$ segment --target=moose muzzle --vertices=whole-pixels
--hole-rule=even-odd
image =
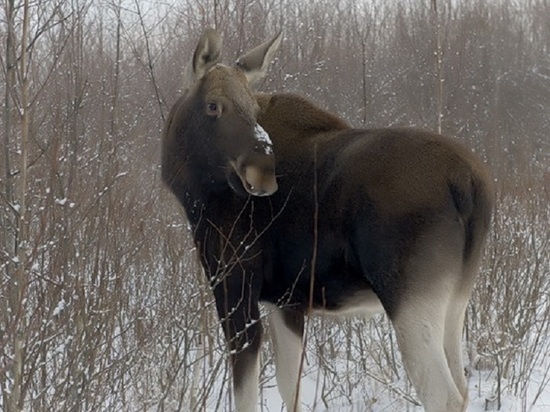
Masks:
[[[275,172],[275,164],[273,156],[264,154],[254,153],[250,155],[244,155],[239,157],[236,161],[230,163],[239,177],[246,192],[254,196],[269,196],[276,192],[278,188]]]

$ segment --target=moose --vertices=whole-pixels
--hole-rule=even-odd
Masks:
[[[426,412],[465,411],[469,393],[462,359],[461,342],[465,313],[478,271],[493,209],[493,182],[484,163],[457,141],[434,133],[408,128],[356,129],[301,96],[292,93],[254,94],[251,87],[264,77],[281,41],[281,33],[240,57],[232,67],[219,63],[222,43],[214,29],[206,29],[200,39],[190,62],[187,89],[172,108],[163,131],[161,157],[162,180],[185,209],[202,265],[212,287],[219,319],[226,339],[232,368],[235,406],[238,412],[255,412],[258,402],[259,356],[263,333],[259,302],[266,307],[274,347],[277,386],[288,411],[300,412],[299,392],[300,364],[305,317],[317,314],[369,315],[386,312],[395,330],[396,340],[408,375]]]

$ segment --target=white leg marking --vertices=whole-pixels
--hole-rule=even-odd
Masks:
[[[258,355],[253,363],[249,366],[249,371],[240,386],[235,386],[234,390],[236,411],[239,412],[256,412],[259,398],[258,391],[259,393],[259,383],[260,361],[259,350]]]
[[[460,392],[450,371],[444,349],[445,331],[445,316],[449,299],[444,295],[438,297],[438,303],[433,300],[434,296],[425,298],[419,297],[404,304],[397,315],[393,322],[396,330],[397,340],[409,378],[413,384],[424,407],[427,412],[463,412],[466,400]]]
[[[302,412],[299,395],[296,390],[300,379],[300,365],[302,353],[302,338],[288,328],[285,323],[282,311],[273,305],[265,305],[269,313],[269,326],[272,333],[276,367],[276,378],[279,391],[289,412]]]

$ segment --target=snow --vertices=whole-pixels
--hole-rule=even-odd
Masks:
[[[420,412],[424,410],[407,378],[397,350],[386,343],[391,342],[391,325],[378,318],[354,326],[353,320],[341,330],[338,324],[315,324],[309,332],[317,335],[310,335],[301,382],[301,402],[303,412],[392,412],[397,411]],[[476,370],[470,365],[465,365],[469,375],[469,399],[468,412],[496,411],[519,412],[541,412],[550,410],[550,390],[548,386],[550,359],[545,354],[540,363],[527,377],[525,390],[514,391],[522,395],[513,396],[512,384],[498,373],[496,368],[487,367],[483,370]],[[202,364],[201,371],[194,379],[198,391],[205,390],[209,393],[206,401],[198,410],[205,412],[226,412],[234,410],[228,375],[206,365],[219,364],[211,359],[223,360],[228,358],[221,345],[214,348],[201,348],[204,354],[211,354],[196,360]],[[270,349],[270,333],[266,333],[262,355],[262,370],[260,379],[258,412],[287,412],[277,388],[273,355]],[[373,336],[365,336],[354,333],[356,326],[358,331],[371,331]],[[395,369],[387,363],[390,358],[395,358]],[[204,383],[213,381],[213,386],[206,390]],[[395,354],[383,354],[384,350],[391,352],[395,350]],[[464,357],[466,363],[468,358],[465,348]],[[500,390],[500,400],[496,397]]]
[[[263,144],[263,147],[265,151],[265,154],[269,155],[273,154],[272,143],[271,139],[269,137],[268,133],[258,124],[256,124],[254,131],[256,139]]]
[[[56,316],[60,314],[64,309],[66,305],[66,301],[62,298],[52,312],[53,316]]]
[[[302,378],[301,387],[303,412],[327,412],[331,411],[348,412],[391,412],[398,411],[423,412],[424,408],[415,405],[403,397],[399,397],[399,390],[394,391],[388,388],[403,389],[404,393],[408,392],[407,384],[403,379],[393,384],[385,385],[365,376],[363,388],[357,388],[350,394],[341,394],[323,399],[319,396],[321,391],[319,382],[323,382],[322,373],[319,369],[312,369]],[[497,402],[494,394],[496,389],[495,378],[491,372],[477,372],[469,379],[469,401],[468,412],[477,412],[497,410]],[[501,406],[500,411],[515,412],[521,412],[526,410],[534,412],[541,412],[550,410],[550,391],[546,390],[535,405],[530,405],[532,398],[522,399],[509,395],[504,395],[501,400]],[[276,387],[275,377],[271,377],[263,386],[261,403],[264,411],[280,411],[285,410]],[[332,388],[332,392],[339,393],[338,388]]]

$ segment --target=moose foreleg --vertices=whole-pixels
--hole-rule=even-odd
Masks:
[[[237,345],[230,345],[231,349],[231,358],[233,369],[233,378],[236,410],[239,412],[253,412],[257,410],[258,399],[260,363],[261,327],[257,324],[248,328],[257,329],[250,341],[247,340]]]
[[[258,304],[259,287],[253,284],[252,276],[248,277],[241,274],[228,274],[214,289],[217,309],[223,330],[228,343],[233,373],[233,380],[236,412],[253,412],[257,411],[259,384],[259,357],[262,338],[262,329]]]

